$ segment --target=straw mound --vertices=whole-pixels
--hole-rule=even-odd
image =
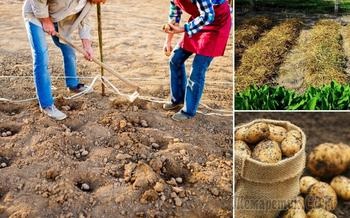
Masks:
[[[304,45],[304,57],[305,61],[303,65],[305,69],[305,75],[303,87],[305,88],[310,86],[317,87],[327,84],[334,80],[342,84],[346,83],[348,80],[348,76],[344,73],[345,63],[345,57],[342,48],[342,38],[340,34],[340,24],[334,21],[328,20],[322,20],[317,23],[312,30],[310,39],[313,40],[309,43]]]
[[[273,24],[272,20],[270,18],[262,16],[258,16],[246,20],[239,26],[235,32],[235,56],[236,60],[239,60],[242,56],[243,52],[250,46],[254,44],[257,41],[264,31],[271,28]]]
[[[236,73],[236,90],[239,91],[244,89],[253,84],[259,85],[264,84],[267,80],[271,79],[281,63],[283,62],[287,53],[291,48],[299,35],[302,25],[301,21],[298,19],[288,19],[274,28],[263,37],[255,44],[246,50],[242,57],[241,64]]]

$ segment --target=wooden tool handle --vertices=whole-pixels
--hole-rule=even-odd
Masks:
[[[118,78],[126,84],[131,87],[137,90],[138,92],[140,89],[141,88],[137,86],[131,83],[131,82],[124,78],[118,73],[109,66],[94,57],[92,59],[93,63],[94,62],[105,69],[110,73],[117,77]],[[85,50],[84,50],[80,47],[76,46],[63,36],[61,34],[57,33],[56,36],[61,40],[72,47],[79,52],[84,55],[86,54]]]

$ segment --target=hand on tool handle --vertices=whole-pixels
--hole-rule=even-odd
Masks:
[[[40,18],[40,22],[42,23],[43,30],[50,35],[53,36],[57,35],[54,25],[50,17],[46,17],[48,18]],[[82,43],[85,53],[84,51],[84,56],[86,60],[92,61],[93,57],[93,50],[91,44],[92,44],[90,40],[88,39],[82,39]]]
[[[91,61],[92,61],[94,56],[93,54],[93,50],[91,44],[92,44],[90,40],[88,39],[82,39],[82,42],[85,53],[84,56],[86,60]]]
[[[39,19],[42,25],[44,32],[45,32],[52,36],[56,35],[56,31],[53,23],[50,17],[46,17],[48,18],[41,18]]]

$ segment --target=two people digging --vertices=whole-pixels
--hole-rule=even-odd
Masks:
[[[164,49],[170,53],[172,49],[172,41],[174,34],[183,34],[183,38],[178,44],[171,55],[169,64],[170,70],[170,102],[163,105],[164,110],[181,109],[171,117],[178,121],[189,119],[195,116],[204,89],[205,75],[214,57],[223,56],[229,36],[232,22],[230,8],[227,0],[170,0],[169,29],[165,30],[167,34]],[[32,49],[34,82],[41,111],[48,116],[56,120],[64,120],[67,116],[55,107],[51,87],[51,80],[48,65],[49,61],[48,46],[45,38],[46,34],[51,35],[53,42],[62,52],[66,86],[73,92],[92,92],[92,88],[80,83],[77,74],[77,67],[75,51],[72,47],[60,41],[56,34],[57,32],[69,39],[74,30],[78,30],[87,61],[91,61],[93,56],[93,50],[91,46],[91,41],[89,15],[94,4],[105,3],[106,0],[25,0],[23,7],[23,14],[29,42]],[[195,54],[190,75],[188,80],[185,69],[185,61],[193,54]],[[183,11],[191,15],[189,21],[182,26],[179,25]]]

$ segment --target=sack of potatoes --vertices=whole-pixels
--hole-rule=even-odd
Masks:
[[[302,130],[295,125],[287,121],[260,119],[236,127],[235,132],[235,187],[236,217],[248,218],[265,217],[276,217],[285,207],[286,203],[296,198],[300,194],[299,181],[305,167],[306,157],[305,151],[306,137]]]

